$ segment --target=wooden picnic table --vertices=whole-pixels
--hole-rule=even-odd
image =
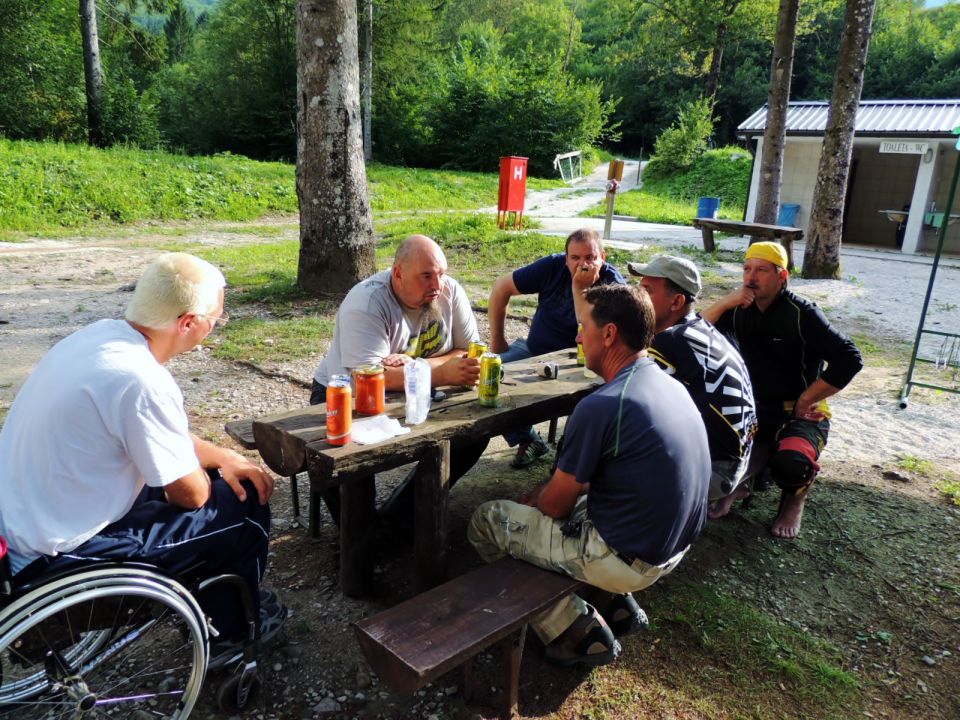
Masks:
[[[416,461],[414,535],[416,589],[420,592],[444,580],[447,562],[447,510],[451,444],[495,437],[514,427],[539,423],[569,414],[580,400],[594,390],[601,380],[587,380],[572,351],[565,350],[505,365],[499,408],[480,407],[474,390],[443,388],[449,394],[445,400],[433,403],[427,421],[411,428],[411,432],[375,444],[334,446],[326,442],[325,405],[317,405],[259,418],[252,422],[256,448],[267,465],[278,474],[288,476],[308,470],[312,489],[340,486],[341,506],[340,528],[341,590],[351,598],[367,593],[372,577],[372,554],[375,525],[375,474]],[[553,360],[561,366],[558,379],[543,379],[536,374],[535,365],[538,360]],[[386,415],[404,421],[403,397],[386,405]]]

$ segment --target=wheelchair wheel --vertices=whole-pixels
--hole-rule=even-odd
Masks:
[[[202,685],[207,663],[207,631],[202,611],[187,590],[176,581],[145,569],[103,568],[77,573],[31,590],[0,612],[0,718],[23,720],[46,718],[120,718],[145,717],[181,719],[189,716]]]

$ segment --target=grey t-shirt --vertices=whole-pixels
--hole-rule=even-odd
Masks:
[[[478,340],[479,334],[466,292],[454,279],[445,276],[443,289],[433,308],[408,309],[401,305],[391,286],[391,272],[389,268],[366,279],[352,288],[339,308],[332,342],[314,377],[319,384],[327,386],[330,375],[347,373],[351,369],[363,365],[379,363],[390,354],[404,353],[414,357],[429,357],[446,353],[455,348],[467,349],[469,342]]]

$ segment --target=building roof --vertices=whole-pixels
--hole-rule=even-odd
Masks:
[[[857,136],[895,136],[952,137],[952,129],[960,125],[960,99],[945,99],[941,100],[861,100],[856,118],[855,131]],[[789,102],[787,113],[787,136],[822,136],[826,127],[829,103],[824,101]],[[765,104],[738,126],[738,132],[747,136],[763,134],[766,125],[767,105]]]

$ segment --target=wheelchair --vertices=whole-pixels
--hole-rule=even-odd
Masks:
[[[233,714],[243,709],[255,698],[260,686],[256,657],[259,643],[259,627],[248,588],[237,575],[222,575],[196,582],[170,576],[156,567],[140,564],[95,562],[19,585],[12,583],[5,539],[0,535],[0,720],[119,718],[136,720],[183,719],[189,716],[199,696],[208,669],[215,669],[210,659],[210,639],[217,634],[194,597],[217,583],[229,583],[238,589],[249,632],[240,652],[215,664],[230,671],[216,693],[220,709]]]

